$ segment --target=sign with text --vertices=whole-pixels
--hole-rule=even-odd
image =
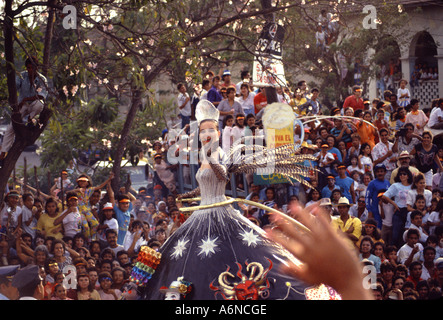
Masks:
[[[280,129],[266,128],[266,142],[268,148],[275,148],[284,145],[290,144],[294,144],[293,126],[291,125]],[[280,174],[254,174],[253,179],[254,184],[259,185],[276,184],[289,182],[287,178]],[[260,170],[257,171],[260,172]]]
[[[284,28],[276,23],[267,23],[264,27],[257,44],[255,52],[255,56],[253,64],[253,85],[261,87],[266,86],[286,86],[286,82],[282,60],[282,43],[284,39]]]

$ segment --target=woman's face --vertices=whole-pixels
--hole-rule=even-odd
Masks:
[[[274,199],[274,191],[272,190],[267,190],[266,192],[266,196],[268,200],[270,200]]]
[[[79,237],[75,239],[75,245],[78,249],[79,248],[84,246],[84,240],[81,238]]]
[[[354,113],[352,109],[347,109],[345,113],[346,116],[354,116]]]
[[[114,271],[113,279],[114,283],[119,284],[123,283],[124,279],[124,275],[122,271]]]
[[[427,145],[431,144],[432,140],[430,136],[428,134],[424,134],[422,137],[423,141],[423,144]]]
[[[319,195],[320,196],[318,191],[317,190],[313,190],[312,193],[312,200],[316,201],[319,199]]]
[[[407,182],[408,178],[408,176],[405,172],[401,172],[398,174],[401,182],[404,183],[402,182]]]
[[[328,145],[331,147],[333,147],[335,143],[335,142],[334,138],[330,137],[328,137],[327,140]]]
[[[112,282],[110,279],[102,279],[100,282],[100,284],[104,291],[105,290],[109,290],[111,288]]]
[[[78,279],[78,284],[79,288],[83,289],[87,289],[89,285],[89,278],[84,276],[83,276]]]
[[[46,258],[46,254],[44,252],[40,251],[38,251],[35,256],[36,260],[36,262],[40,265],[41,265],[45,262]]]
[[[426,186],[426,181],[425,179],[421,179],[415,184],[418,190],[424,190]]]
[[[400,278],[399,278],[395,280],[393,284],[393,287],[397,289],[400,289],[401,290],[404,284],[404,280]]]
[[[13,196],[9,196],[8,198],[8,202],[9,206],[14,208],[18,205],[19,201],[19,197]]]
[[[51,202],[46,205],[46,213],[49,215],[54,215],[56,212],[57,207],[55,202]]]
[[[80,188],[86,188],[88,184],[88,181],[82,180],[78,180],[78,184]]]
[[[374,255],[375,255],[379,257],[383,254],[383,249],[381,245],[377,245],[376,247],[375,245],[374,251]]]
[[[382,131],[384,132],[380,133],[380,138],[381,142],[386,143],[388,140],[389,135],[386,131]]]
[[[29,197],[24,201],[24,205],[28,208],[31,209],[33,206],[34,202],[34,198],[33,197]]]
[[[216,123],[212,121],[204,121],[200,126],[200,130],[199,137],[200,135],[200,140],[204,146],[210,142],[216,142],[219,140],[220,132],[218,131],[218,127]]]
[[[370,122],[372,119],[372,117],[370,113],[365,113],[364,116],[363,120],[364,119],[366,121]]]
[[[375,230],[374,226],[368,224],[364,226],[366,235],[372,235],[374,232],[374,228]]]
[[[229,118],[226,122],[226,126],[232,127],[234,123],[234,119],[233,118]]]
[[[340,192],[333,192],[332,195],[333,200],[336,202],[338,202],[339,199],[341,195]]]
[[[53,251],[54,256],[60,257],[64,255],[64,249],[62,244],[61,243],[57,243],[54,247],[54,253]]]
[[[368,175],[365,175],[363,179],[363,181],[366,186],[370,183],[371,179]]]
[[[242,96],[246,96],[246,98],[249,94],[249,92],[247,88],[245,87],[241,87],[241,91],[240,89]]]

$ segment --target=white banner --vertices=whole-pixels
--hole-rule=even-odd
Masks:
[[[286,82],[282,60],[282,44],[284,37],[284,28],[276,23],[267,23],[264,27],[256,47],[253,68],[252,80],[254,86],[260,87],[269,86],[279,86],[286,87]]]

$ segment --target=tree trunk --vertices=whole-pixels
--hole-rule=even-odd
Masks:
[[[131,100],[131,105],[125,121],[123,129],[120,135],[120,140],[115,153],[113,161],[113,168],[114,178],[111,183],[111,184],[113,190],[116,195],[120,187],[120,183],[121,161],[125,151],[126,145],[130,131],[132,127],[136,114],[140,107],[142,103],[142,91],[139,89],[133,89]],[[158,65],[149,72],[145,74],[144,83],[147,89],[153,81],[158,75],[173,59],[167,57],[157,64]]]
[[[5,5],[4,36],[6,68],[8,92],[9,96],[8,100],[12,110],[11,123],[14,129],[16,138],[4,161],[3,167],[0,170],[0,203],[2,203],[4,192],[10,176],[14,169],[17,161],[24,150],[28,146],[34,144],[44,130],[52,114],[52,112],[45,106],[40,115],[39,120],[42,125],[41,127],[28,128],[22,122],[18,107],[17,91],[15,77],[14,46],[13,24],[14,18],[12,7],[13,0],[6,0]],[[52,25],[46,35],[45,44],[48,48],[44,48],[45,55],[44,60],[49,61],[50,47],[52,42]],[[53,20],[47,24],[54,24]]]
[[[142,103],[142,92],[138,89],[134,89],[132,93],[131,101],[131,105],[125,121],[124,126],[121,132],[119,141],[114,158],[113,168],[114,178],[111,183],[113,191],[117,194],[120,187],[120,183],[121,161],[125,151],[126,145],[132,125],[134,121],[136,114],[140,107]]]
[[[46,77],[48,76],[50,57],[51,47],[53,36],[53,32],[56,18],[55,14],[56,10],[53,6],[56,4],[57,0],[48,0],[49,15],[46,29],[45,38],[43,57],[42,68],[42,74]]]

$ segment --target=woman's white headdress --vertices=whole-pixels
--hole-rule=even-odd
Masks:
[[[219,111],[210,101],[206,100],[200,100],[196,107],[195,116],[199,126],[201,122],[205,120],[213,120],[217,122],[218,122],[220,113]]]

